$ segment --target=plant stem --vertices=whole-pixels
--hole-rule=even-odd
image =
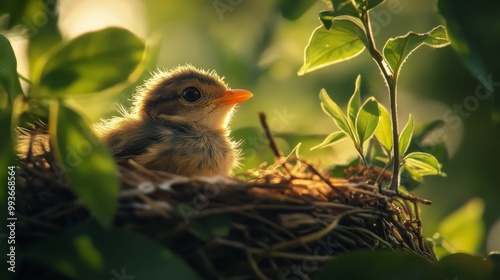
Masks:
[[[393,166],[392,179],[391,183],[390,188],[391,189],[398,193],[398,189],[400,182],[400,166],[399,143],[398,123],[397,110],[397,90],[396,92],[397,87],[395,79],[389,85],[391,109],[392,126],[393,140]]]
[[[356,145],[357,146],[356,148],[358,152],[359,156],[360,154],[361,161],[362,161],[364,166],[367,167],[368,167],[368,162],[366,158],[363,154],[363,148]]]
[[[20,79],[26,82],[31,85],[32,85],[32,81],[30,80],[29,79],[18,72],[17,74],[18,74],[19,79]]]
[[[393,74],[391,69],[381,53],[376,47],[371,28],[369,14],[370,13],[366,12],[362,15],[362,19],[366,32],[368,44],[367,48],[373,58],[379,67],[386,82],[389,90],[390,100],[390,105],[392,125],[393,141],[393,164],[392,179],[390,189],[394,190],[397,194],[400,181],[400,166],[399,143],[398,121],[397,112],[397,96],[396,91],[397,87],[396,85],[397,77]]]

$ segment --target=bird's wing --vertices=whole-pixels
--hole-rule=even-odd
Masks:
[[[145,152],[148,147],[161,141],[165,137],[158,128],[159,127],[146,123],[130,123],[126,125],[122,125],[107,133],[105,139],[111,151],[116,158],[130,158]]]

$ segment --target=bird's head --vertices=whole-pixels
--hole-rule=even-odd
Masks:
[[[201,70],[189,65],[190,66],[181,66],[168,71],[161,71],[157,73],[140,88],[134,99],[134,107],[133,111],[138,117],[146,119],[149,118],[160,119],[173,124],[177,123],[182,124],[191,124],[208,129],[221,129],[225,128],[232,114],[233,109],[235,105],[248,99],[253,96],[249,91],[234,89],[230,89],[218,75],[214,72],[208,72]]]

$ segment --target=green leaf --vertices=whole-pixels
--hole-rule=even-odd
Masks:
[[[323,25],[327,30],[330,30],[331,28],[332,23],[334,19],[335,15],[334,11],[330,10],[324,10],[326,11],[321,11],[319,14],[319,18]]]
[[[62,42],[62,36],[58,27],[58,21],[59,17],[57,9],[58,5],[52,4],[54,5],[47,5],[44,7],[41,5],[35,5],[39,8],[45,8],[41,12],[49,15],[44,24],[31,31],[29,35],[30,38],[28,44],[28,53],[30,73],[30,77],[34,77],[34,72],[38,61],[51,53],[56,48],[60,47],[60,43]],[[51,1],[49,0],[41,0],[44,1]],[[34,11],[35,14],[38,11]]]
[[[304,59],[304,64],[299,71],[297,75],[302,75],[333,64],[350,59],[360,54],[365,48],[367,41],[365,30],[360,20],[350,16],[341,16],[335,18],[332,23],[331,30],[326,30],[321,26],[315,29],[305,50]]]
[[[366,10],[368,10],[372,9],[381,4],[386,0],[367,0],[365,1],[364,2],[364,6]]]
[[[393,143],[392,124],[390,116],[387,110],[383,105],[379,103],[378,105],[380,114],[380,120],[376,130],[375,135],[380,143],[389,156],[391,154]]]
[[[442,140],[442,134],[444,133],[441,129],[445,123],[441,120],[436,120],[424,124],[414,128],[414,130],[411,143],[407,151],[408,152],[423,152],[432,154],[440,163],[446,163],[448,160],[448,152],[445,144]]]
[[[319,13],[319,18],[322,22],[324,26],[327,30],[331,30],[332,23],[335,17],[344,16],[351,16],[355,18],[359,18],[360,13],[350,0],[346,1],[344,0],[339,3],[335,3],[334,4],[332,0],[332,6],[333,10],[326,10]]]
[[[189,231],[198,237],[201,241],[207,241],[215,237],[226,237],[229,233],[231,226],[231,220],[229,215],[225,214],[216,215],[205,217],[191,221],[189,225]]]
[[[49,130],[57,161],[62,165],[63,170],[69,179],[74,190],[79,197],[87,207],[90,212],[102,225],[111,226],[113,219],[117,206],[119,184],[117,176],[118,171],[114,160],[103,143],[93,134],[88,123],[84,121],[80,115],[57,100],[53,100],[50,105]]]
[[[341,131],[337,131],[327,136],[322,143],[311,148],[310,150],[314,150],[316,149],[328,147],[346,138],[347,136],[345,132]]]
[[[47,63],[40,62],[34,72],[34,84],[39,87],[40,94],[35,89],[33,93],[52,96],[63,96],[101,91],[105,89],[126,81],[142,59],[145,48],[144,42],[129,31],[119,28],[108,28],[98,31],[84,34],[70,41],[57,50],[49,57]]]
[[[410,114],[409,118],[407,123],[403,129],[399,137],[399,153],[400,157],[403,157],[407,150],[410,144],[412,138],[414,123],[413,116]]]
[[[299,18],[317,2],[317,0],[300,0],[298,1],[281,1],[280,8],[283,17],[289,20],[296,20]]]
[[[447,243],[453,252],[469,253],[473,254],[478,252],[482,243],[485,232],[485,226],[482,217],[484,210],[484,202],[479,198],[474,198],[457,210],[452,213],[443,220],[438,227],[438,232],[440,235]]]
[[[432,279],[463,279],[486,280],[498,279],[492,277],[494,268],[491,260],[481,257],[460,253],[458,254],[449,255],[444,257],[437,263],[434,276]]]
[[[344,254],[336,257],[328,261],[324,265],[313,278],[315,280],[329,280],[333,279],[338,280],[365,279],[377,280],[398,279],[410,280],[426,279],[430,279],[434,268],[432,264],[424,258],[412,253],[400,251],[401,252],[385,251],[357,251]]]
[[[420,176],[433,175],[437,175],[441,174],[441,166],[437,159],[432,155],[427,153],[419,152],[412,152],[405,156],[403,160],[404,166],[407,168],[411,168],[412,172],[416,172]]]
[[[426,33],[418,33],[410,32],[403,36],[389,39],[384,47],[383,52],[384,56],[392,70],[395,76],[398,76],[402,65],[410,54],[423,44],[427,45],[434,48],[441,48],[450,44],[445,28],[443,26],[439,26]]]
[[[355,83],[355,87],[354,92],[349,101],[348,104],[347,110],[348,120],[350,126],[353,131],[355,130],[356,118],[361,106],[360,87],[361,81],[361,77],[362,76],[358,75]]]
[[[405,186],[403,187],[408,191],[412,191],[418,187],[423,183],[423,177],[419,175],[417,170],[415,170],[411,165],[410,167],[409,165],[404,167],[401,172],[401,186]]]
[[[19,0],[15,1],[0,1],[0,15],[8,14],[8,17],[5,18],[8,19],[7,29],[10,29],[16,25],[22,23],[21,21],[24,17],[26,19],[33,18],[33,13],[27,15],[27,7],[30,2],[34,2],[36,1],[24,0]],[[35,5],[38,6],[43,6],[41,5]],[[39,11],[35,10],[37,12]]]
[[[94,224],[84,224],[69,229],[31,247],[19,254],[24,258],[57,272],[69,279],[194,279],[201,279],[180,257],[161,245],[143,236],[133,232],[119,229],[105,230]]]
[[[378,125],[379,121],[379,117],[380,115],[378,107],[378,102],[371,96],[362,106],[356,118],[356,129],[359,140],[360,145],[362,146],[364,142],[370,138],[374,133]]]
[[[17,95],[22,94],[22,91],[17,72],[17,61],[14,52],[10,43],[8,39],[4,35],[0,34],[0,109],[4,109],[8,104],[12,104]]]
[[[351,2],[351,0],[332,0],[328,1],[331,2],[333,10],[337,10],[342,8],[342,6],[346,5],[346,4]]]
[[[320,96],[321,106],[324,112],[328,115],[333,118],[334,121],[338,128],[346,134],[356,143],[356,139],[353,133],[350,128],[346,117],[338,105],[330,98],[325,89],[320,90]]]

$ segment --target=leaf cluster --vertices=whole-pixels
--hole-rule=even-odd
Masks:
[[[69,179],[78,195],[94,217],[104,225],[110,226],[117,206],[118,187],[117,170],[115,163],[107,149],[92,132],[89,122],[78,112],[68,105],[67,100],[76,96],[84,96],[95,95],[116,86],[115,94],[119,94],[118,85],[128,83],[127,79],[140,64],[145,53],[145,42],[127,30],[119,28],[108,28],[101,30],[87,33],[68,41],[62,41],[54,46],[44,55],[33,60],[28,92],[24,93],[20,85],[15,56],[7,37],[0,36],[1,60],[5,65],[0,74],[3,89],[0,93],[1,99],[5,101],[2,108],[11,113],[2,115],[2,131],[12,136],[11,142],[15,144],[17,134],[14,128],[18,126],[26,126],[27,120],[36,119],[48,120],[50,138],[61,176]],[[14,145],[1,145],[12,149]],[[10,163],[13,159],[13,153],[11,153]]]
[[[331,134],[319,145],[313,148],[326,147],[346,138],[351,140],[362,162],[366,166],[373,162],[367,155],[372,153],[364,147],[368,146],[372,148],[374,140],[382,147],[382,158],[378,152],[372,156],[382,161],[384,170],[393,167],[393,181],[390,186],[396,189],[399,185],[400,167],[404,169],[405,174],[415,182],[421,182],[423,176],[444,174],[441,171],[441,165],[434,155],[420,151],[407,152],[413,140],[414,121],[412,115],[403,129],[399,134],[397,117],[396,88],[402,66],[408,57],[421,45],[427,45],[436,48],[446,47],[449,43],[444,26],[439,26],[426,33],[420,33],[410,32],[403,36],[390,38],[385,44],[381,53],[377,50],[370,25],[369,12],[384,2],[383,0],[333,0],[327,2],[330,9],[319,13],[319,18],[322,24],[314,30],[305,49],[304,56],[304,63],[297,74],[301,75],[337,63],[354,58],[367,49],[379,67],[389,89],[391,108],[390,112],[380,103],[371,97],[361,104],[360,95],[360,77],[357,78],[354,93],[349,101],[346,114],[341,111],[339,106],[330,98],[324,89],[320,92],[321,105],[326,114],[333,118],[336,125],[340,130]]]
[[[386,170],[393,163],[392,158],[393,141],[392,137],[390,117],[388,111],[383,104],[379,103],[374,97],[370,97],[361,104],[360,91],[361,78],[359,75],[356,81],[354,93],[349,100],[347,107],[346,114],[344,114],[339,106],[332,100],[324,89],[320,92],[321,107],[326,114],[331,117],[335,124],[340,130],[332,133],[326,137],[322,143],[312,148],[313,149],[329,147],[342,140],[349,138],[353,144],[362,162],[366,166],[373,165],[379,162],[383,163],[382,169]],[[440,164],[436,157],[431,154],[418,151],[413,151],[408,153],[414,130],[414,121],[412,115],[410,114],[408,121],[401,133],[399,139],[399,155],[402,157],[401,164],[415,182],[421,182],[423,176],[432,175],[443,175]],[[420,132],[420,134],[426,134],[437,127],[432,126]],[[372,153],[370,149],[375,150],[374,146],[380,147],[376,153]],[[372,158],[368,157],[372,154]],[[366,146],[371,148],[367,149]]]

